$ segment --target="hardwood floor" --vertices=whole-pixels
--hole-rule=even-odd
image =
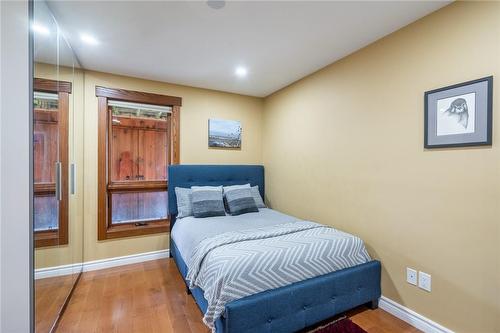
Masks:
[[[54,277],[35,280],[35,332],[40,333],[46,333],[50,331],[56,320],[68,295],[70,292],[74,283],[77,278],[78,274],[68,275],[58,277]]]
[[[131,332],[144,333],[163,332],[188,333],[192,332],[209,333],[202,321],[202,314],[191,296],[186,294],[184,283],[172,259],[159,260],[84,273],[60,322],[57,332]],[[385,333],[392,332],[413,333],[419,331],[380,309],[372,310],[362,307],[348,313],[353,321],[370,333]]]

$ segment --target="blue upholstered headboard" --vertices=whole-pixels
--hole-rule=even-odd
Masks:
[[[168,169],[168,208],[171,219],[171,226],[175,222],[175,218],[177,214],[177,204],[175,192],[175,187],[189,188],[192,186],[215,186],[222,185],[224,186],[250,183],[253,186],[258,185],[262,197],[264,198],[264,167],[260,165],[171,165]]]

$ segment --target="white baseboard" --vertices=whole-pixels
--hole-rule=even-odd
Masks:
[[[384,296],[382,296],[379,301],[379,307],[385,311],[406,322],[418,329],[426,333],[454,333],[453,331],[435,322],[400,304]]]
[[[169,257],[169,249],[162,250],[117,257],[104,259],[72,264],[36,269],[35,272],[35,279],[45,278],[59,276],[74,274],[82,272],[97,270],[119,266],[137,263],[165,258]]]
[[[91,271],[130,264],[160,259],[169,257],[169,250],[162,250],[149,252],[130,255],[126,256],[110,258],[92,261],[84,262],[83,265],[83,271]]]
[[[82,271],[82,263],[74,263],[76,264],[71,264],[45,268],[35,269],[35,280],[38,279],[67,275],[76,274]]]

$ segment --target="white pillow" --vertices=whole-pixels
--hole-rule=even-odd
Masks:
[[[189,188],[185,188],[175,187],[175,191],[177,200],[177,207],[178,211],[177,218],[181,218],[194,215],[193,214],[192,207],[192,190]]]
[[[260,194],[258,186],[252,186],[251,189],[252,195],[258,208],[266,208],[266,206]]]

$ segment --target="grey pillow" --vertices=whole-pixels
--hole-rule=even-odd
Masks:
[[[181,218],[194,215],[193,214],[192,207],[192,192],[190,188],[185,188],[175,187],[175,191],[177,200],[177,209],[178,211],[177,218]]]
[[[240,215],[246,213],[254,212],[258,212],[257,206],[253,196],[251,188],[237,188],[226,192],[225,196],[230,215]]]
[[[248,182],[247,184],[239,185],[237,185],[223,186],[223,196],[225,209],[229,214],[229,207],[227,206],[226,193],[234,189],[245,188],[250,188],[250,184]]]
[[[223,186],[223,193],[225,196],[226,192],[230,191],[234,189],[245,188],[250,188],[250,183],[242,185],[237,185]]]
[[[207,186],[191,186],[192,194],[192,207],[193,215],[198,218],[217,216],[224,216],[225,214],[222,191],[222,186],[215,187]]]
[[[266,206],[260,194],[258,186],[252,186],[251,189],[252,195],[258,208],[266,208]]]

